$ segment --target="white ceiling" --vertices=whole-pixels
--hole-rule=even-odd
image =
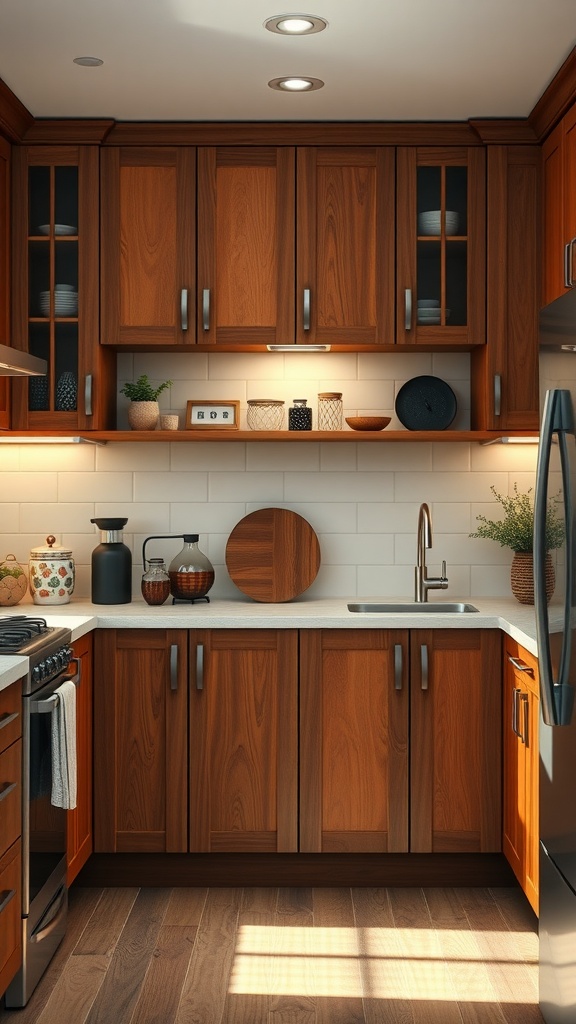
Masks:
[[[576,0],[316,0],[277,5],[270,0],[123,0],[0,0],[0,76],[35,117],[108,117],[123,120],[459,120],[471,117],[525,117],[576,43]],[[276,36],[262,28],[265,19],[285,12],[317,14],[330,22],[325,32],[301,38]],[[296,95],[276,92],[266,86],[270,79],[286,75],[307,75],[325,80],[325,87],[318,92]],[[102,57],[103,67],[83,68],[72,63],[74,56]]]

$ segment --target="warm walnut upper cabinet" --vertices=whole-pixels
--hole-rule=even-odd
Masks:
[[[224,147],[200,147],[197,154],[197,232],[195,226],[196,158],[194,149],[104,149],[102,170],[102,343],[136,346],[192,344],[219,346],[322,343],[356,345],[394,343],[394,149],[378,147]]]
[[[194,148],[157,148],[111,148],[102,150],[101,175],[101,343],[110,345],[145,346],[175,345],[195,341],[195,255],[196,161]]]
[[[574,105],[545,141],[542,148],[544,245],[542,305],[546,305],[576,284],[576,105]]]
[[[397,215],[396,342],[403,345],[470,345],[485,343],[485,154],[482,148],[401,148],[397,152]]]

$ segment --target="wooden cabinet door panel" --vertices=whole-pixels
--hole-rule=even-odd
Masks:
[[[543,256],[542,305],[546,305],[566,291],[564,275],[564,247],[568,239],[565,235],[564,208],[565,169],[564,164],[564,126],[562,121],[544,142],[541,150],[542,162],[543,234]]]
[[[102,344],[157,346],[195,342],[195,193],[196,185],[195,150],[189,147],[145,149],[111,147],[102,151],[102,253],[101,266]],[[187,329],[182,314],[182,292],[186,292]]]
[[[10,331],[10,161],[11,149],[10,145],[4,138],[0,137],[0,344],[7,345],[11,344]],[[10,397],[9,378],[0,376],[0,429],[8,429],[10,425]]]
[[[198,309],[197,341],[203,344],[267,344],[292,342],[294,333],[294,207],[295,195],[294,172],[295,150],[291,147],[211,147],[198,150]]]
[[[89,858],[93,848],[93,828],[92,823],[93,807],[93,634],[87,634],[73,644],[74,657],[79,658],[81,675],[76,696],[77,749],[77,807],[67,812],[67,881],[69,886]]]
[[[411,828],[410,849],[414,852],[480,852],[499,851],[501,846],[501,739],[500,633],[496,630],[413,630],[411,634]]]
[[[510,637],[506,637],[504,649],[504,790],[503,817],[503,851],[535,912],[538,913],[539,892],[539,679],[537,659]]]
[[[126,630],[99,630],[96,649],[95,730],[97,755],[95,761],[95,851],[100,852],[184,852],[187,847],[187,633],[180,630]],[[174,656],[178,659],[175,673],[173,664]]]
[[[473,351],[471,385],[473,400],[473,427],[479,429],[537,429],[539,422],[538,367],[538,316],[540,285],[540,153],[538,147],[525,146],[509,147],[491,146],[488,153],[487,311],[487,337],[485,345]]]
[[[408,849],[408,648],[406,631],[356,630],[305,630],[301,636],[301,693],[300,848],[302,852],[398,852]]]
[[[303,147],[297,151],[297,224],[296,339],[298,343],[389,344],[393,342],[394,322],[394,150],[390,148],[328,148]],[[304,290],[310,291],[310,319],[307,327],[304,315]]]
[[[297,633],[293,630],[242,630],[190,631],[190,849],[194,851],[295,852],[297,848]]]

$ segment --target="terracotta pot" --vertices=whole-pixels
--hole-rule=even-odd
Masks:
[[[534,586],[533,553],[515,553],[511,566],[511,586],[512,592],[518,601],[523,604],[534,604]],[[550,553],[547,553],[545,564],[545,581],[547,602],[549,602],[553,594],[555,586],[555,570]]]
[[[128,419],[131,429],[136,430],[154,430],[157,428],[159,419],[159,406],[157,401],[140,401],[138,402],[131,402],[128,408]]]

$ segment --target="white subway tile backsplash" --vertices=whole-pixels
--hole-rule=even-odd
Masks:
[[[129,443],[62,448],[0,447],[0,558],[10,550],[27,563],[29,551],[51,532],[74,550],[77,566],[77,597],[90,597],[90,557],[101,536],[89,520],[97,516],[127,517],[124,539],[134,554],[134,597],[140,597],[142,542],[148,535],[200,533],[200,546],[213,563],[217,577],[210,596],[241,598],[225,567],[225,545],[234,526],[249,512],[269,505],[293,509],[308,520],[320,538],[322,564],[317,579],[301,600],[316,596],[412,598],[419,503],[429,502],[433,520],[433,547],[426,556],[434,574],[444,557],[448,564],[449,590],[431,595],[431,600],[510,594],[509,569],[512,553],[496,544],[468,537],[477,527],[478,513],[496,519],[502,513],[489,488],[509,495],[516,480],[521,491],[533,485],[536,447],[435,442],[363,442],[359,435],[357,442],[218,442]],[[285,417],[294,397],[307,397],[316,424],[318,392],[342,391],[345,414],[384,413],[393,419],[387,430],[402,428],[394,414],[394,396],[404,381],[426,373],[446,379],[457,395],[458,413],[454,427],[468,426],[470,359],[468,353],[343,353],[336,350],[328,354],[292,353],[120,353],[117,358],[119,386],[145,372],[156,383],[169,378],[175,383],[159,397],[162,410],[178,412],[182,431],[186,402],[191,398],[240,400],[242,429],[246,426],[247,397],[271,397],[285,400]],[[155,542],[154,551],[169,563],[183,544],[177,539]],[[127,401],[119,395],[119,426],[126,425]]]

